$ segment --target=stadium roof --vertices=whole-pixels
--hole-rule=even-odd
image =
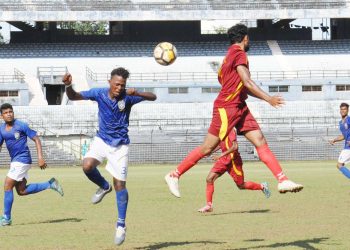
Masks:
[[[150,1],[142,0],[46,0],[2,0],[0,3],[0,21],[121,21],[166,20],[192,20],[235,19],[239,20],[248,19],[272,19],[276,18],[283,19],[297,18],[350,17],[350,0],[328,0],[324,1],[312,0],[248,0],[244,1],[214,0],[154,0]]]

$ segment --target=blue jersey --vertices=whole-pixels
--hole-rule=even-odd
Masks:
[[[341,132],[344,137],[345,142],[344,149],[350,149],[350,117],[348,116],[344,119],[344,123],[341,119],[339,122],[339,128]]]
[[[0,128],[0,144],[1,146],[5,140],[6,146],[9,152],[11,158],[11,162],[20,162],[26,164],[31,164],[32,162],[30,151],[27,144],[27,137],[31,138],[31,139],[37,135],[37,132],[29,128],[28,124],[19,120],[15,119],[13,123],[13,126],[10,131],[6,131],[6,123],[3,123]]]
[[[84,99],[96,101],[98,104],[98,114],[99,130],[96,135],[101,138],[105,143],[111,146],[116,147],[123,144],[129,144],[130,142],[128,135],[129,118],[130,114],[131,108],[134,104],[138,103],[144,100],[144,97],[134,96],[129,96],[124,93],[119,96],[118,99],[111,100],[109,96],[109,88],[92,88],[91,90],[79,92]]]

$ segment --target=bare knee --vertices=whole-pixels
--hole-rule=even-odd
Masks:
[[[83,161],[83,167],[82,165],[83,171],[87,173],[92,171],[98,164],[99,166],[99,162],[96,160],[92,158],[85,158]]]
[[[27,193],[25,190],[16,190],[18,195],[20,196],[24,196],[28,194]]]
[[[267,143],[267,142],[263,134],[260,130],[255,130],[253,131],[249,131],[244,134],[247,139],[256,147],[260,147]]]
[[[209,184],[214,183],[215,179],[215,177],[213,176],[207,176],[206,180],[206,184],[207,182]]]
[[[338,161],[337,166],[338,170],[339,169],[345,165],[343,163],[339,163]]]
[[[216,147],[216,145],[214,145],[202,144],[200,147],[201,153],[204,155],[208,155],[213,152]]]
[[[122,190],[126,188],[126,181],[123,181],[113,178],[113,182],[114,188],[117,192],[118,191]]]

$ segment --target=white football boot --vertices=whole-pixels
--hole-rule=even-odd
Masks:
[[[165,180],[168,186],[171,193],[175,196],[179,198],[181,197],[179,190],[178,181],[179,183],[179,178],[171,176],[171,173],[169,173],[165,176]]]
[[[278,190],[280,193],[293,192],[298,192],[302,190],[303,188],[304,187],[300,184],[294,183],[294,182],[289,180],[285,180],[280,183],[278,183]]]

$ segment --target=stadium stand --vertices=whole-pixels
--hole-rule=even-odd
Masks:
[[[71,58],[78,57],[102,57],[106,58],[111,57],[149,57],[153,56],[153,49],[158,42],[117,42],[115,43],[48,43],[4,44],[0,45],[0,58],[36,58],[59,57],[67,57]],[[214,42],[181,42],[175,43],[180,56],[190,57],[197,56],[224,56],[228,47],[227,41],[221,42],[218,41]],[[266,42],[267,41],[252,41],[252,48],[249,52],[250,55],[271,55],[271,51]]]
[[[350,40],[322,40],[318,41],[312,40],[306,41],[308,40],[302,40],[298,41],[277,41],[283,53],[287,55],[294,55],[317,54],[350,54]]]

